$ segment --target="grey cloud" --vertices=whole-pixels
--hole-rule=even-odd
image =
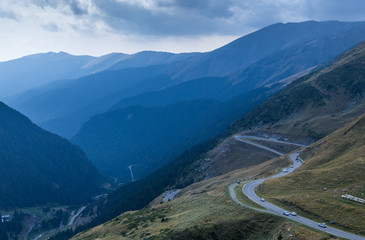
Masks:
[[[314,18],[320,20],[326,20],[331,19],[331,20],[354,21],[365,21],[365,1],[361,0],[345,0],[347,1],[339,0],[324,0],[320,1],[312,0],[308,0],[308,9],[307,16],[310,18]]]
[[[60,5],[65,5],[69,6],[70,10],[71,10],[72,14],[77,15],[83,15],[88,14],[88,12],[87,8],[83,7],[83,6],[79,0],[60,0],[56,1],[52,0],[32,0],[33,4],[43,8],[47,6],[57,9]]]
[[[32,0],[32,3],[38,6],[43,8],[47,6],[51,6],[49,7],[56,8],[58,5],[58,1],[46,0]]]
[[[229,9],[231,1],[229,0],[221,1],[223,0],[215,1],[202,0],[190,1],[192,0],[167,1],[159,0],[155,2],[158,7],[162,7],[164,9],[147,9],[142,6],[128,2],[120,2],[113,0],[108,0],[102,1],[94,0],[94,4],[100,11],[102,15],[101,18],[114,29],[126,32],[130,32],[153,35],[193,35],[220,32],[231,33],[231,29],[224,27],[225,23],[224,20],[230,18],[233,14]]]
[[[83,1],[79,0],[31,0],[40,7],[50,6],[57,9],[61,4],[69,6],[70,13],[79,17],[83,17],[89,21],[101,21],[107,24],[117,34],[135,34],[157,36],[205,35],[209,34],[230,35],[240,35],[250,29],[257,29],[273,23],[280,22],[311,20],[340,20],[344,21],[365,20],[365,0],[295,0],[270,0],[151,0],[147,2],[155,7],[145,6],[136,0],[91,0],[90,2],[97,11],[91,14]]]
[[[88,14],[88,12],[87,8],[83,8],[79,1],[75,0],[69,0],[69,1],[68,5],[69,4],[71,11],[72,9],[73,14],[77,15],[81,15]]]
[[[158,6],[168,7],[176,9],[183,9],[196,12],[210,18],[227,18],[232,17],[233,13],[230,9],[230,7],[234,6],[234,1],[230,0],[222,1],[200,0],[181,0],[167,1],[161,0],[156,2]]]
[[[51,22],[53,23],[49,23],[41,26],[46,30],[52,32],[58,32],[60,30],[59,26],[55,23]]]
[[[0,9],[0,18],[5,18],[14,20],[18,20],[18,19],[15,13],[11,11],[7,11],[3,10]]]

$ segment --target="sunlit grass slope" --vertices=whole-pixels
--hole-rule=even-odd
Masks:
[[[322,233],[316,232],[280,217],[268,214],[259,213],[242,207],[233,202],[228,195],[226,186],[238,179],[253,178],[261,176],[267,172],[274,172],[279,167],[288,165],[288,160],[284,158],[276,158],[260,165],[236,171],[205,181],[194,184],[182,190],[177,198],[167,203],[151,205],[139,211],[125,213],[110,221],[104,224],[77,235],[74,239],[101,239],[105,240],[118,239],[165,239],[188,239],[291,239],[290,235],[296,239],[329,239],[329,236]]]

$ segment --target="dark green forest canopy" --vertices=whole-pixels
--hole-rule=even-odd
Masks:
[[[26,117],[2,103],[0,103],[0,181],[1,185],[0,190],[0,208],[7,208],[38,205],[45,204],[50,202],[55,203],[66,204],[79,202],[87,200],[96,192],[103,180],[95,168],[87,158],[83,151],[66,140],[56,135],[43,130],[34,124]]]

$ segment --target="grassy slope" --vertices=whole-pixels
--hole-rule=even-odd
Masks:
[[[340,57],[332,64],[318,71],[301,78],[289,85],[287,88],[280,92],[236,122],[228,131],[233,134],[239,131],[250,129],[263,132],[282,135],[295,140],[310,141],[319,139],[338,129],[365,112],[364,101],[365,77],[365,42],[363,42]]]
[[[192,179],[196,182],[209,178],[225,174],[233,170],[251,167],[267,161],[273,158],[277,157],[277,155],[273,153],[251,145],[237,141],[234,137],[230,137],[223,140],[204,154],[197,160],[185,167],[184,171],[179,173],[179,178],[176,182],[178,183],[186,181],[186,179]],[[263,141],[255,141],[263,145],[277,150],[283,153],[288,153],[298,148],[297,147],[285,144],[280,144]]]
[[[73,239],[101,239],[105,240],[112,239],[137,239],[145,237],[151,239],[162,239],[163,234],[172,239],[289,239],[289,233],[298,239],[330,239],[324,234],[316,232],[276,216],[256,212],[241,207],[231,201],[226,192],[226,186],[233,181],[240,179],[257,177],[265,173],[274,171],[279,167],[288,165],[287,159],[283,158],[277,158],[256,166],[236,171],[205,181],[194,184],[182,190],[177,199],[166,203],[149,206],[139,211],[125,213],[110,221],[104,224],[75,236]]]
[[[365,198],[365,174],[365,114],[351,123],[325,138],[312,145],[303,152],[302,156],[307,158],[302,166],[295,173],[285,177],[268,181],[263,184],[260,189],[260,194],[268,200],[316,219],[327,222],[336,221],[336,226],[345,229],[364,235],[365,235],[365,209],[363,204],[341,199],[341,195],[347,193],[361,198]],[[328,188],[325,192],[324,188]]]

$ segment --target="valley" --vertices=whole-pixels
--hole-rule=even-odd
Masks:
[[[284,240],[365,239],[364,223],[365,116],[365,22],[317,21],[306,21],[295,23],[277,23],[261,28],[208,52],[176,53],[152,51],[143,51],[130,54],[112,53],[99,56],[73,55],[63,52],[39,53],[0,63],[1,85],[0,98],[0,240],[18,240],[115,239],[226,240],[247,239]]]
[[[177,54],[154,52],[143,52],[131,55],[115,54],[89,60],[82,68],[95,71],[64,81],[53,81],[45,85],[8,98],[5,102],[29,117],[43,128],[67,138],[81,147],[103,175],[112,178],[116,178],[123,184],[131,181],[128,166],[132,164],[138,164],[134,173],[136,179],[146,176],[181,154],[186,149],[215,137],[225,130],[230,124],[279,91],[296,79],[314,70],[365,39],[364,22],[354,22],[350,23],[331,21],[320,22],[308,21],[300,23],[273,24],[238,39],[210,52],[202,53]],[[327,134],[314,129],[305,129],[312,134],[304,141],[311,142]],[[323,98],[306,85],[305,91],[301,90],[297,94],[305,94],[309,97]],[[290,129],[294,136],[303,137],[297,129]],[[298,120],[298,127],[307,128],[301,123],[309,119]],[[141,161],[145,163],[143,168],[139,167]],[[320,105],[322,99],[316,99]]]

